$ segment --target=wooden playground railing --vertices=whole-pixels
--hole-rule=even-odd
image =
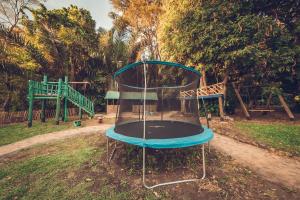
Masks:
[[[26,109],[25,111],[9,112],[0,112],[0,126],[2,126],[7,124],[24,122],[28,120],[28,112]],[[46,110],[45,112],[46,118],[51,119],[51,118],[55,118],[55,109],[51,109],[53,110]],[[71,116],[77,116],[78,114],[78,108],[69,108],[68,111],[68,115]],[[33,113],[33,120],[39,120],[42,111],[40,110],[34,110]]]
[[[193,90],[181,91],[180,93],[180,97],[182,102],[181,104],[182,106],[181,109],[183,113],[185,109],[185,99],[192,98],[203,98],[201,99],[208,98],[217,98],[218,100],[220,117],[222,121],[224,118],[223,98],[225,91],[225,84],[226,83],[222,82],[220,83],[219,83],[203,87],[199,88],[197,90]]]
[[[195,92],[194,90],[182,91],[181,93],[181,97],[188,97],[197,96],[198,95],[199,97],[203,96],[218,95],[224,95],[224,86],[225,86],[224,82],[220,82],[222,83],[219,83],[211,85],[204,87],[198,88],[197,90],[197,94],[196,96]]]
[[[63,94],[65,91],[65,96],[76,105],[83,108],[86,112],[91,113],[94,115],[94,107],[93,102],[86,97],[84,96],[79,92],[70,86],[66,84],[63,84],[64,88],[63,89]]]

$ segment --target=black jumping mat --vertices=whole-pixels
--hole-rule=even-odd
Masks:
[[[203,129],[201,125],[189,123],[188,122],[176,121],[168,121],[155,120],[151,121],[146,121],[146,139],[160,139],[177,138],[190,136],[199,134],[203,132]],[[137,121],[133,122],[129,122],[116,125],[114,132],[127,136],[134,137],[143,138],[143,132],[144,122],[142,121]]]

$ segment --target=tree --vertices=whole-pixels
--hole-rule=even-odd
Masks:
[[[172,0],[167,0],[163,2],[165,12],[160,19],[159,40],[162,54],[165,59],[175,60],[196,66],[205,66],[207,70],[211,70],[223,77],[229,75],[230,80],[250,80],[260,83],[278,81],[278,74],[286,72],[290,72],[295,62],[295,52],[293,48],[293,36],[285,26],[275,21],[273,17],[263,13],[259,15],[254,12],[256,4],[252,1],[223,1],[219,0],[213,1],[204,0],[184,1],[179,2]]]
[[[4,25],[8,28],[10,32],[18,25],[24,13],[24,10],[28,7],[32,7],[30,6],[37,5],[40,1],[38,0],[2,0],[0,3],[0,24]]]
[[[113,28],[111,30],[103,32],[99,34],[99,46],[100,54],[106,67],[106,72],[110,74],[112,74],[116,71],[120,64],[124,64],[127,62],[128,56],[128,46],[126,42],[123,39],[122,35],[119,35],[117,31]]]
[[[34,19],[25,18],[22,22],[25,28],[24,31],[26,37],[30,42],[35,43],[47,58],[50,64],[44,71],[53,75],[57,75],[61,76],[64,74],[70,75],[70,80],[75,80],[76,75],[87,66],[88,60],[93,58],[97,53],[97,35],[95,29],[95,22],[88,11],[71,5],[70,7],[61,9],[47,10],[42,4],[39,9],[30,9]]]
[[[2,109],[6,111],[9,110],[9,107],[17,104],[17,100],[13,103],[10,102],[15,96],[19,96],[20,100],[24,94],[22,93],[27,90],[23,86],[24,79],[23,77],[24,71],[36,69],[39,66],[47,65],[47,61],[35,46],[25,40],[19,33],[16,28],[12,31],[0,24],[0,66],[0,79],[3,80],[0,86],[2,95],[0,99],[4,98],[3,99]],[[14,92],[17,90],[22,91],[22,92]]]
[[[153,58],[160,58],[160,56],[157,39],[157,30],[159,22],[158,18],[161,12],[161,4],[160,0],[155,0],[151,1],[147,0],[111,0],[113,6],[117,12],[110,14],[114,21],[114,26],[116,27],[117,31],[122,32],[126,35],[131,37],[132,50],[134,50],[138,47],[143,51],[146,47],[150,49]]]

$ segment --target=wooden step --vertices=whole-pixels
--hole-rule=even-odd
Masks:
[[[46,96],[44,97],[51,96],[57,96],[57,94],[34,94],[34,96]]]
[[[250,112],[273,112],[276,110],[270,109],[249,109]]]

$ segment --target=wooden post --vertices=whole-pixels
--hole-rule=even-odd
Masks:
[[[60,77],[58,84],[58,88],[56,102],[56,113],[55,117],[56,125],[59,125],[60,109],[61,105],[60,106],[61,102],[59,101],[61,101],[62,85],[62,80]]]
[[[268,97],[266,107],[267,109],[265,110],[270,110],[270,107],[273,94],[271,91]],[[263,111],[262,114],[265,115],[267,114],[267,111]]]
[[[235,83],[232,83],[235,93],[238,99],[244,113],[247,119],[250,120],[251,118],[251,117],[248,111],[247,110],[247,109],[241,97],[237,88],[236,87]]]
[[[34,102],[33,90],[31,82],[31,80],[29,80],[29,97],[28,95],[29,100],[29,104],[28,117],[28,127],[32,127],[33,110],[33,100]]]
[[[108,102],[108,98],[106,101],[106,113],[109,114],[109,110],[108,109],[109,105]],[[113,106],[114,104],[114,99],[113,101]]]
[[[65,88],[64,93],[64,122],[67,122],[68,120],[68,101],[67,96],[68,90],[69,89]],[[68,78],[69,77],[65,76],[65,82],[64,80],[66,87],[68,84]]]
[[[268,97],[267,102],[267,109],[270,109],[271,102],[273,94],[271,93],[273,92],[271,92]]]
[[[227,87],[228,80],[228,76],[227,72],[226,72],[223,82],[223,88],[224,102],[226,102]]]
[[[282,95],[279,94],[278,97],[281,104],[289,117],[290,120],[294,120],[295,118],[293,114],[286,103]]]
[[[222,122],[224,119],[224,114],[223,105],[223,101],[222,96],[219,96],[218,98],[219,108],[220,118]]]
[[[185,99],[184,98],[186,97],[182,97],[181,102],[181,111],[182,113],[186,113],[185,108]]]

